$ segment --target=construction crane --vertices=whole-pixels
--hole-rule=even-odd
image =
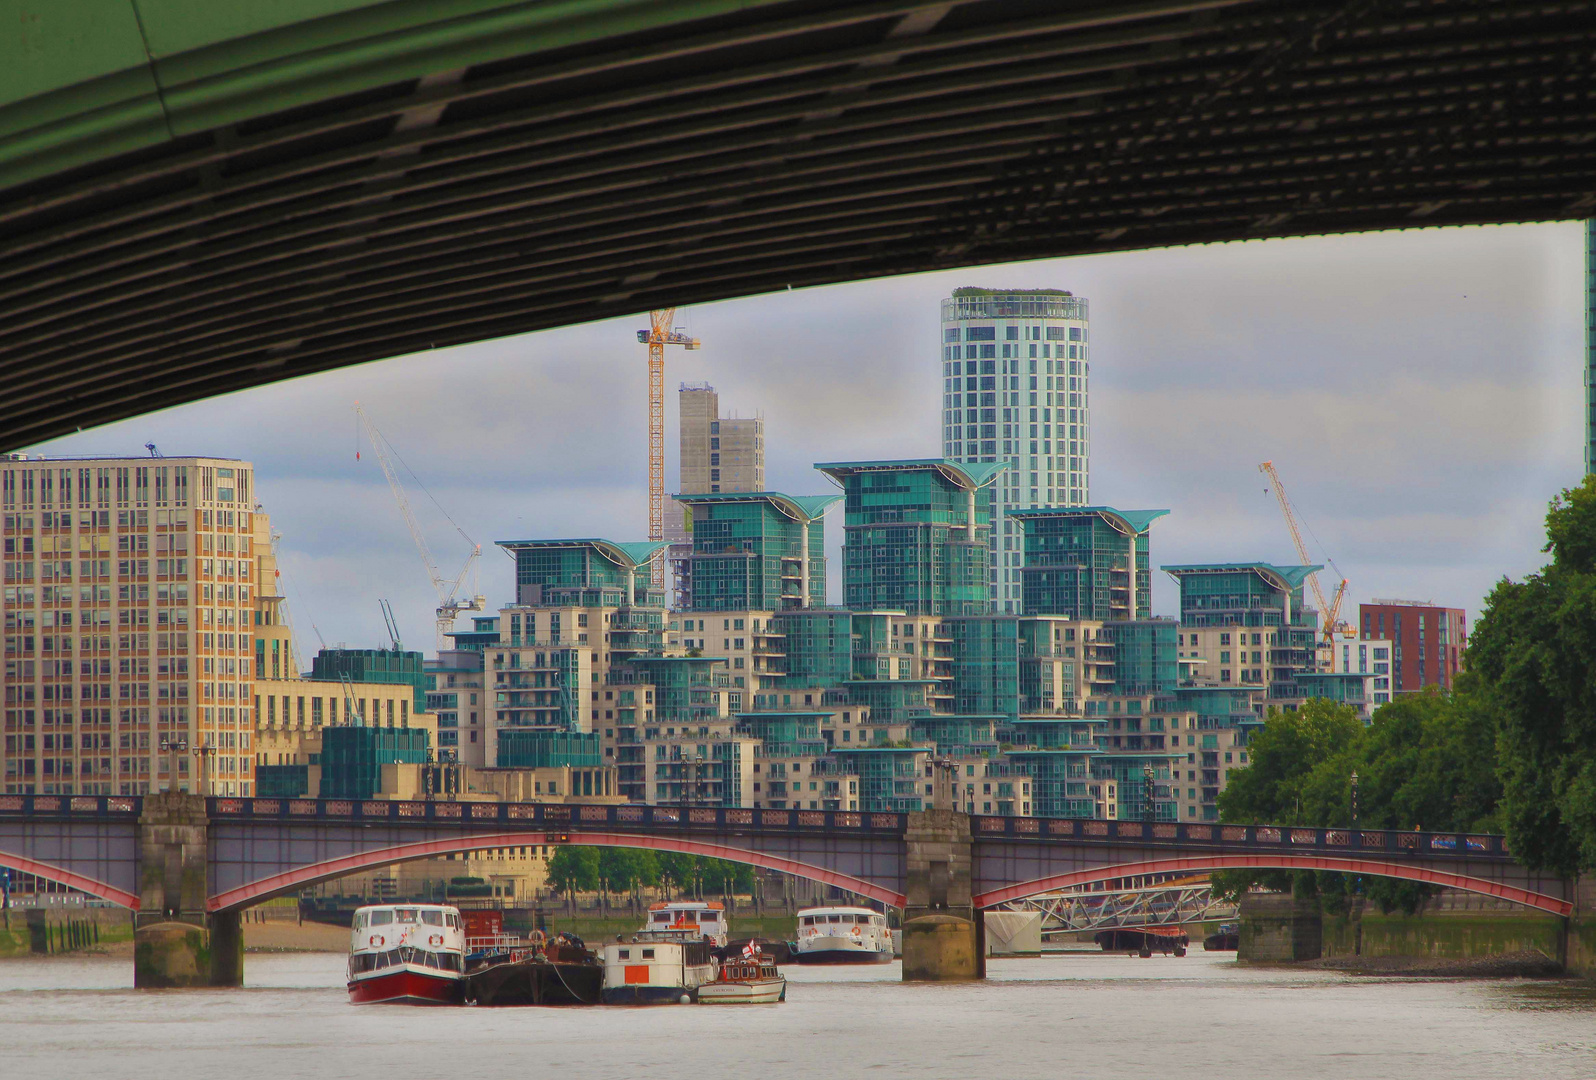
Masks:
[[[1322,644],[1329,645],[1334,642],[1337,632],[1346,629],[1345,624],[1337,620],[1348,584],[1333,560],[1327,557],[1326,561],[1340,578],[1332,600],[1327,603],[1315,572],[1309,574],[1307,581],[1323,615]],[[1273,494],[1280,506],[1301,563],[1305,565],[1310,564],[1310,558],[1297,521],[1297,517],[1279,475],[1270,460],[1260,464],[1259,469],[1269,480]]]
[[[398,653],[403,651],[402,641],[397,625],[397,621],[390,603],[387,599],[381,598],[379,603],[390,639],[392,643],[392,651]]]
[[[412,478],[470,547],[470,553],[460,571],[451,579],[442,576],[413,513],[403,485],[393,463],[398,455],[356,401],[355,409],[358,422],[379,462],[414,541],[422,557],[438,599],[436,611],[437,646],[440,650],[448,646],[448,635],[461,611],[487,611],[487,598],[477,592],[476,571],[481,548],[443,509],[408,468]],[[471,582],[471,597],[456,598],[469,575]],[[360,457],[357,428],[356,459]]]
[[[665,345],[679,345],[688,350],[698,350],[702,342],[672,327],[676,309],[671,307],[650,311],[651,329],[637,331],[638,341],[649,346],[648,372],[649,388],[649,541],[664,540],[663,522],[664,500],[664,357]],[[651,562],[652,582],[657,587],[664,586],[664,559],[657,555]]]

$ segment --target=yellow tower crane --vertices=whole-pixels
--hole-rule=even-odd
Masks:
[[[702,343],[672,327],[676,309],[672,307],[650,311],[651,329],[637,331],[638,341],[649,346],[648,370],[649,390],[649,541],[664,540],[663,521],[665,491],[664,474],[664,355],[666,345],[679,345],[689,350],[698,350]],[[657,588],[664,586],[664,560],[657,555],[651,562],[652,581]]]
[[[1333,644],[1337,633],[1346,629],[1345,624],[1338,621],[1339,612],[1348,584],[1345,578],[1341,578],[1331,601],[1327,603],[1315,572],[1308,576],[1308,583],[1324,617],[1322,644]],[[1271,461],[1260,463],[1259,470],[1268,478],[1273,493],[1280,506],[1302,565],[1310,565],[1310,558],[1299,528],[1292,504]],[[1339,576],[1340,570],[1327,556],[1326,561]]]

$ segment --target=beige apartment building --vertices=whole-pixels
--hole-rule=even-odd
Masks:
[[[52,459],[19,454],[0,457],[0,522],[4,666],[0,679],[5,724],[0,779],[7,793],[74,794],[138,794],[168,785],[200,791],[202,758],[206,792],[247,795],[252,787],[252,713],[260,604],[258,546],[270,523],[255,506],[250,462],[208,457]]]

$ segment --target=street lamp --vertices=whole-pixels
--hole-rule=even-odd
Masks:
[[[168,766],[168,791],[174,790],[177,782],[177,766],[178,756],[187,754],[189,747],[187,735],[161,735],[159,742],[160,753],[169,755]]]
[[[1350,780],[1351,790],[1351,815],[1353,828],[1356,828],[1358,823],[1358,788],[1359,778],[1355,769],[1351,774]]]

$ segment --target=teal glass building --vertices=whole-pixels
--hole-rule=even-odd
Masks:
[[[1023,530],[1023,563],[1019,574],[1023,613],[1059,615],[1077,619],[1112,620],[1148,619],[1151,612],[1150,528],[1153,521],[1167,514],[1167,510],[1123,511],[1104,506],[1072,508],[1056,507],[1009,510],[1009,515]]]
[[[676,501],[692,509],[691,556],[677,562],[685,611],[781,611],[824,605],[826,592],[824,512],[842,498],[836,495],[796,497],[774,492],[720,493],[674,495]]]
[[[907,460],[822,463],[815,466],[843,487],[845,501],[844,576],[845,607],[858,611],[891,610],[913,615],[943,616],[985,614],[993,609],[989,543],[993,483],[1007,463],[964,464],[944,459]]]

